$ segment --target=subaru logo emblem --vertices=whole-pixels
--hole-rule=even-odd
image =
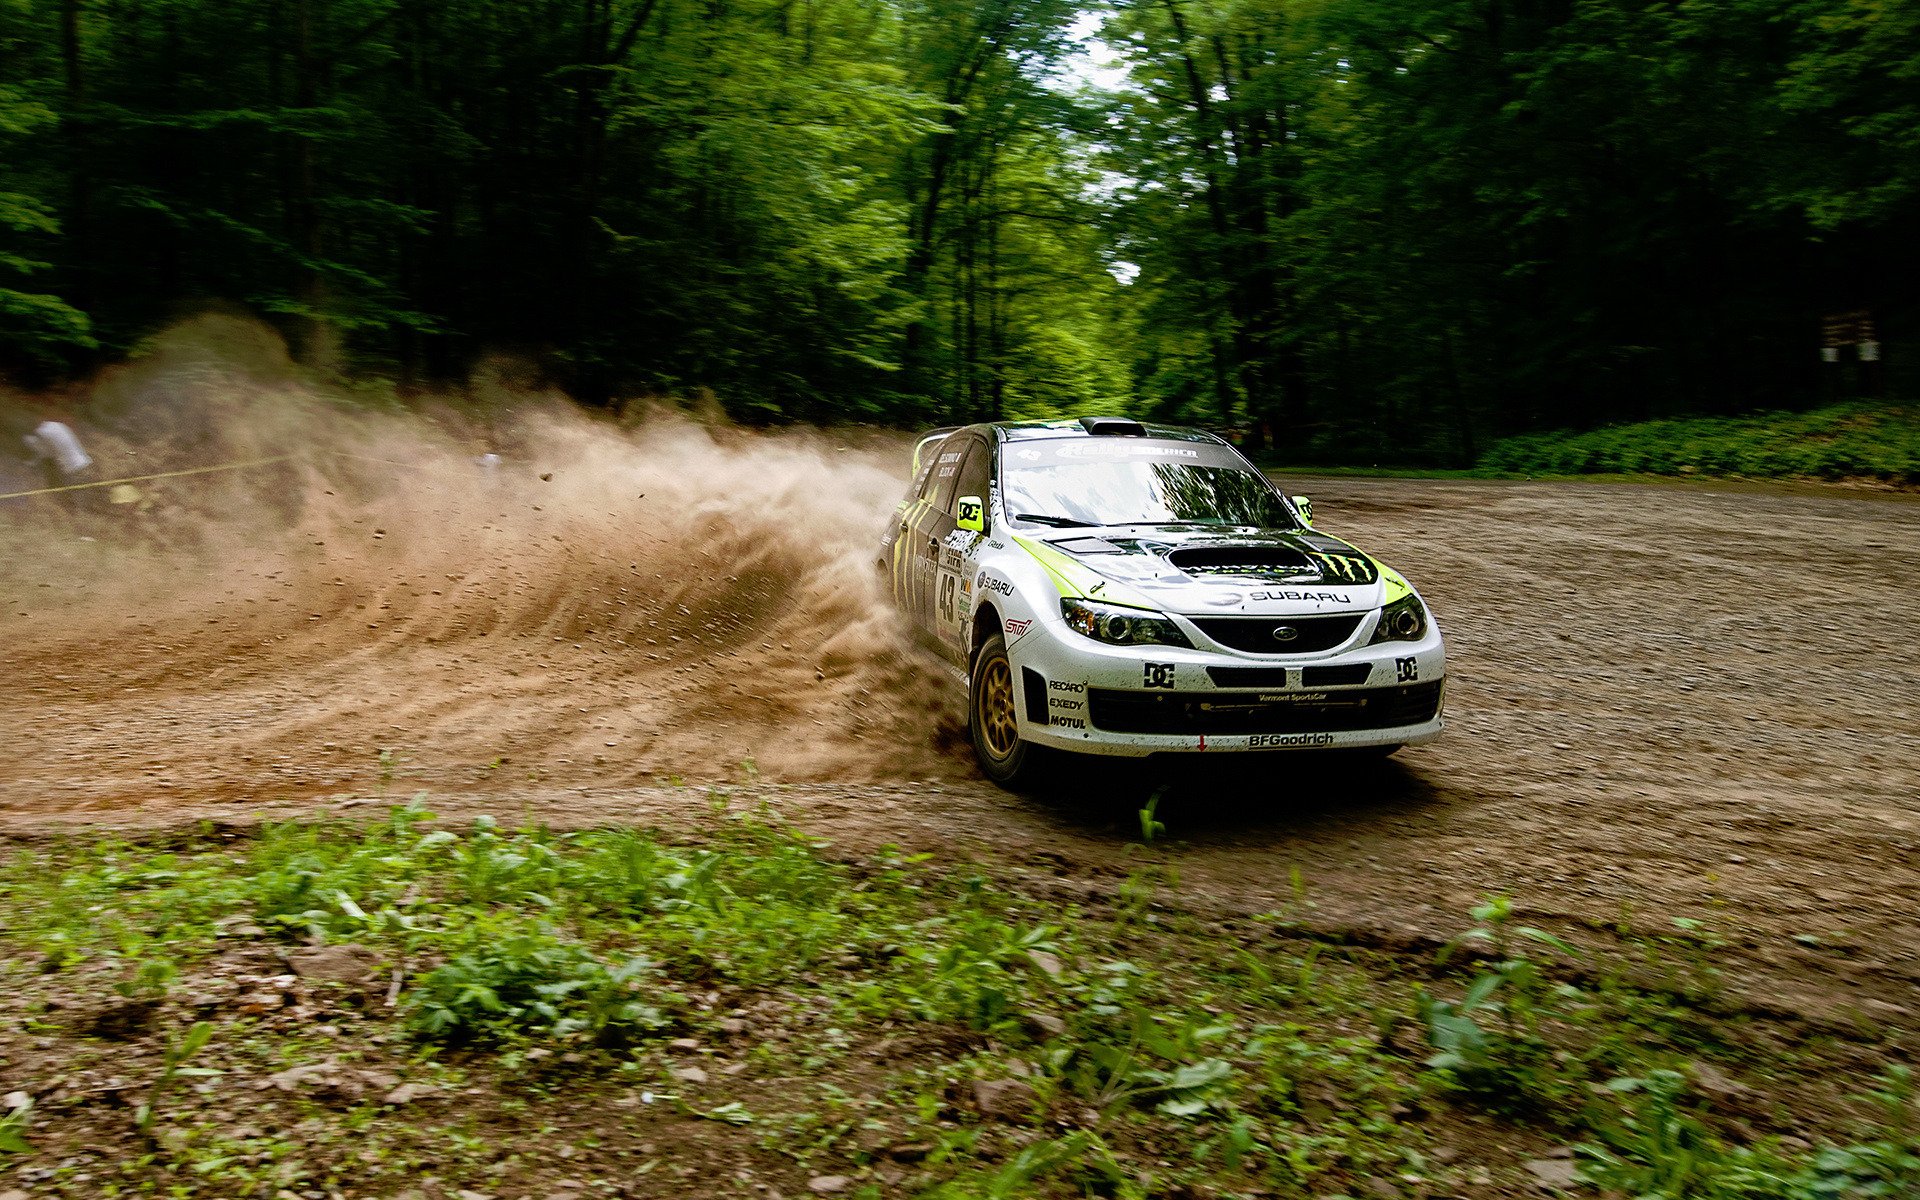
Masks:
[[[1299,631],[1296,627],[1284,624],[1273,627],[1271,634],[1274,640],[1281,642],[1291,642],[1299,637]]]

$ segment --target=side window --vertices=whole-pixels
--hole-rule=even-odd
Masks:
[[[924,499],[929,497],[933,490],[931,486],[943,450],[951,452],[951,444],[957,439],[949,434],[930,445],[916,451],[917,470],[908,495],[913,499]]]
[[[929,500],[935,508],[950,513],[963,460],[971,442],[968,438],[956,436],[941,444],[930,475],[922,492],[922,498]]]
[[[932,475],[934,457],[930,455],[921,465],[918,472],[910,484],[907,494],[908,501],[923,498],[927,491],[927,485]]]
[[[950,437],[924,451],[911,494],[914,499],[929,499],[935,492],[934,482],[942,453],[947,443],[954,440]]]
[[[991,451],[985,443],[975,442],[958,475],[958,482],[953,495],[955,502],[959,497],[974,496],[986,501],[989,486]],[[953,512],[950,504],[948,511]]]

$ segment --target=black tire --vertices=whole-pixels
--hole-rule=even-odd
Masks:
[[[1032,782],[1042,769],[1045,751],[1023,740],[1018,733],[1016,688],[1004,638],[997,632],[988,637],[976,655],[970,677],[969,696],[969,731],[976,758],[983,772],[996,783],[1009,788]]]

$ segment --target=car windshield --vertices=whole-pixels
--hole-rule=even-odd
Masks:
[[[1040,449],[1021,447],[1005,455],[1003,508],[1015,521],[1058,527],[1145,524],[1192,524],[1294,528],[1298,523],[1266,479],[1223,448],[1209,445],[1179,446],[1134,442],[1094,448],[1084,441],[1061,446],[1046,442]]]

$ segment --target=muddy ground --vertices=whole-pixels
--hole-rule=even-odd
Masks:
[[[1451,680],[1444,739],[1376,766],[1328,768],[1306,754],[1263,757],[1254,768],[1089,772],[1047,795],[1010,796],[976,777],[959,745],[953,699],[875,615],[869,587],[850,567],[821,575],[809,556],[855,561],[868,514],[891,490],[889,454],[831,444],[790,446],[777,496],[802,507],[758,523],[734,509],[632,524],[596,490],[520,491],[421,511],[383,499],[262,550],[121,546],[85,515],[47,520],[44,556],[19,551],[0,575],[0,706],[11,751],[0,767],[0,833],[22,837],[100,826],[133,830],[352,810],[425,790],[435,810],[575,825],[664,821],[705,806],[710,782],[767,803],[806,829],[854,847],[894,843],[1047,877],[1063,896],[1109,890],[1138,862],[1138,806],[1159,785],[1166,833],[1152,855],[1178,869],[1180,901],[1202,911],[1285,914],[1334,935],[1422,944],[1459,932],[1478,897],[1511,893],[1529,918],[1595,942],[1625,923],[1646,935],[1697,918],[1729,940],[1717,957],[1744,1002],[1790,1015],[1912,1033],[1920,1022],[1920,664],[1920,506],[1903,497],[1689,487],[1288,478],[1289,490],[1311,492],[1322,527],[1361,544],[1414,579],[1438,614],[1449,643]],[[765,465],[723,445],[698,470],[725,483]],[[805,503],[821,490],[852,513],[824,543]],[[841,472],[810,485],[810,462]]]

